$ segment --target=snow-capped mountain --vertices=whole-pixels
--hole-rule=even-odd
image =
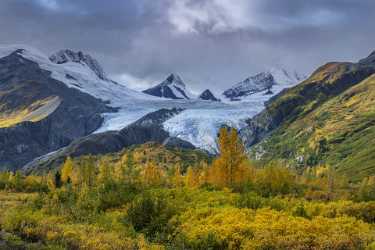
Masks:
[[[100,65],[93,57],[78,52],[63,50],[49,57],[35,49],[25,46],[0,46],[0,58],[16,53],[20,57],[32,62],[44,72],[50,72],[44,83],[47,87],[50,80],[58,81],[67,87],[104,101],[111,111],[101,112],[102,121],[95,133],[117,130],[118,131],[149,113],[162,109],[180,108],[184,110],[163,123],[163,127],[170,135],[192,143],[196,147],[215,152],[217,148],[216,142],[218,129],[223,125],[231,126],[240,129],[246,125],[245,120],[254,116],[264,108],[264,103],[273,95],[264,95],[264,92],[255,92],[248,98],[244,98],[239,102],[231,102],[223,97],[222,102],[206,101],[196,97],[188,91],[187,87],[180,77],[174,74],[170,75],[165,81],[153,88],[157,94],[148,91],[144,93],[129,89],[123,84],[117,83],[109,79]],[[272,77],[264,74],[263,79],[268,79],[273,83],[265,86],[271,86],[271,91],[275,94],[294,83],[294,74],[289,75],[292,80],[288,81],[289,77],[284,73],[271,72]],[[35,79],[35,74],[42,74],[37,69],[28,78]],[[208,93],[200,96],[204,99],[211,96]],[[68,103],[62,96],[61,103]],[[58,92],[58,87],[53,91]],[[39,81],[44,78],[38,77]]]
[[[233,101],[237,101],[242,99],[244,97],[257,93],[262,92],[266,92],[263,94],[272,94],[278,91],[273,89],[277,84],[283,88],[292,86],[296,84],[305,79],[305,78],[296,73],[290,73],[284,69],[272,69],[269,71],[260,73],[255,75],[248,78],[243,81],[236,84],[232,87],[223,92],[223,96]]]
[[[70,62],[79,63],[88,66],[100,79],[104,80],[108,80],[108,79],[103,69],[96,59],[93,58],[89,55],[85,54],[81,51],[77,52],[67,49],[65,49],[57,52],[49,57],[51,61],[57,64],[62,64]]]
[[[0,47],[0,150],[0,164],[3,169],[15,170],[34,158],[66,146],[75,139],[91,134],[101,127],[104,121],[104,114],[117,111],[114,107],[109,107],[109,102],[105,102],[88,93],[90,89],[83,91],[86,81],[88,86],[97,83],[107,84],[108,88],[111,83],[100,79],[86,64],[71,62],[64,66],[51,62],[48,57],[32,49],[21,47]],[[75,70],[70,70],[69,66]]]
[[[73,88],[97,98],[108,102],[111,106],[116,107],[122,106],[126,100],[133,99],[152,99],[150,96],[134,90],[130,89],[123,84],[120,84],[105,77],[100,77],[106,75],[99,63],[91,56],[76,52],[62,54],[58,52],[49,57],[42,52],[34,48],[24,45],[12,45],[8,46],[0,46],[0,58],[8,55],[18,50],[18,54],[24,58],[37,63],[41,69],[51,72],[51,77],[63,83],[69,87]],[[83,55],[80,60],[79,54]],[[57,56],[58,53],[61,57]]]
[[[272,74],[267,72],[265,73],[260,73],[254,76],[252,76],[237,84],[227,90],[223,92],[223,94],[226,98],[230,98],[232,100],[236,100],[236,98],[247,96],[255,93],[260,92],[267,90],[271,90],[272,86],[276,84],[275,80]]]
[[[185,84],[181,78],[181,77],[175,74],[171,74],[161,83],[157,85],[156,86],[143,91],[143,93],[145,93],[153,96],[166,98],[171,99],[191,99],[193,96],[187,89]]]
[[[211,101],[220,101],[220,99],[216,98],[212,92],[208,89],[207,89],[201,93],[198,98],[202,100]]]

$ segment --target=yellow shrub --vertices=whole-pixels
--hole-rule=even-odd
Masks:
[[[309,220],[304,218],[292,216],[285,212],[280,212],[266,208],[255,211],[248,209],[240,209],[229,207],[221,208],[208,208],[195,210],[191,209],[180,217],[182,224],[177,228],[176,233],[181,243],[187,247],[204,249],[203,248],[213,247],[233,249],[316,249],[364,249],[371,242],[375,240],[375,231],[370,225],[358,220],[349,217],[327,218],[319,216]]]

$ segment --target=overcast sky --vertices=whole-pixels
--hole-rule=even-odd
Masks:
[[[0,43],[5,44],[19,43],[33,46],[49,54],[61,48],[81,50],[97,58],[110,76],[139,89],[145,88],[162,80],[171,72],[179,74],[195,92],[207,88],[221,90],[255,73],[274,67],[283,67],[303,73],[308,73],[327,61],[355,61],[370,54],[375,48],[375,0],[0,0]]]

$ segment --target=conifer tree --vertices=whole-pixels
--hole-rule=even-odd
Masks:
[[[54,183],[56,188],[60,188],[62,186],[61,175],[59,171],[57,171],[54,176]]]

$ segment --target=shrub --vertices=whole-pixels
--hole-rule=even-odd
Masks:
[[[168,224],[169,220],[177,213],[176,207],[169,201],[165,193],[155,191],[153,192],[147,192],[140,195],[132,202],[128,210],[128,218],[131,223],[136,231],[144,233],[149,239],[152,239],[157,241],[161,240],[165,240],[167,234],[169,229]]]
[[[239,198],[236,205],[238,206],[236,207],[243,208],[258,209],[264,206],[265,206],[265,199],[253,192],[249,192],[247,193],[243,193]]]
[[[306,218],[310,218],[310,217],[307,212],[303,204],[304,203],[301,203],[293,210],[292,215],[294,216]]]
[[[34,234],[34,230],[37,226],[42,217],[40,213],[33,213],[32,211],[25,209],[15,209],[13,210],[9,210],[4,216],[2,220],[2,226],[5,231],[11,232],[21,236],[21,237],[29,240],[34,241],[38,240],[38,236]]]
[[[213,244],[216,248],[211,249],[322,249],[351,249],[355,250],[359,249],[363,249],[375,239],[374,229],[370,225],[352,218],[346,217],[332,218],[316,217],[309,220],[302,217],[295,217],[285,212],[280,212],[266,208],[255,211],[248,209],[241,209],[226,207],[221,208],[209,208],[196,210],[192,209],[183,214],[179,217],[180,225],[175,231],[176,235],[176,245],[180,246],[183,245],[189,249],[206,249]]]

